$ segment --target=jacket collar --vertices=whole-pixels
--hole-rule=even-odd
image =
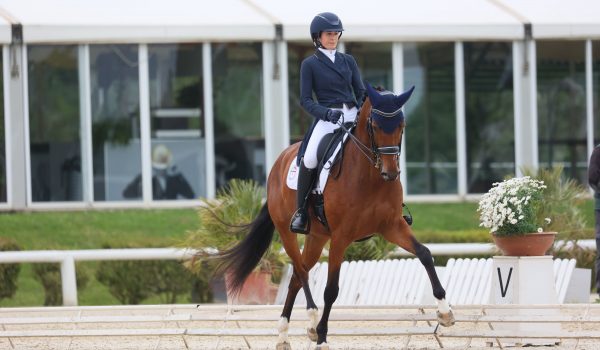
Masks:
[[[339,75],[345,80],[349,82],[347,74],[343,74],[341,67],[345,63],[341,54],[336,51],[335,56],[335,63],[330,60],[326,55],[319,50],[316,50],[315,55],[319,62],[325,65],[334,71]]]

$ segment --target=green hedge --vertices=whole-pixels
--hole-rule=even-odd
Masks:
[[[33,265],[34,278],[43,286],[45,295],[44,300],[44,306],[55,306],[63,304],[62,293],[62,285],[60,264],[54,263],[39,263]],[[86,287],[89,281],[89,274],[87,270],[77,266],[76,269],[76,282],[78,291],[80,291]]]
[[[192,293],[193,287],[208,288],[208,281],[197,281],[193,274],[186,269],[181,262],[169,260],[147,260],[137,261],[127,260],[125,261],[103,261],[99,263],[96,272],[96,279],[107,287],[112,295],[123,304],[139,304],[152,296],[158,296],[162,303],[176,303],[179,296],[190,293],[199,298],[196,302],[212,302],[212,294],[203,290]],[[129,246],[119,248],[133,248]]]
[[[20,264],[0,264],[0,300],[6,298],[12,298],[17,290],[17,282],[20,271]],[[0,251],[17,251],[22,249],[13,239],[0,237]]]

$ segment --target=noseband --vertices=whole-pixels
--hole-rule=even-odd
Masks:
[[[400,141],[398,145],[388,146],[384,146],[378,147],[375,141],[375,137],[373,127],[373,120],[372,115],[370,115],[367,122],[367,129],[369,137],[371,144],[371,149],[372,157],[376,160],[372,164],[379,170],[381,170],[381,155],[394,155],[397,162],[399,161],[401,150],[402,135],[401,133]],[[380,112],[373,109],[371,113],[375,113]]]

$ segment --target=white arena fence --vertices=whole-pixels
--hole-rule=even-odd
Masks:
[[[340,273],[340,289],[335,305],[407,305],[434,304],[435,301],[427,274],[418,258],[406,259],[357,261],[346,261],[342,263]],[[436,271],[445,290],[448,302],[453,305],[478,305],[492,303],[493,258],[450,258],[445,266],[436,266]],[[589,303],[591,288],[591,269],[576,269],[576,259],[553,259],[554,285],[558,303]],[[319,306],[324,306],[324,292],[327,282],[328,262],[316,263],[310,272],[308,281],[315,303]],[[293,267],[289,264],[283,273],[274,304],[284,304],[288,291],[288,285],[293,273]],[[305,293],[298,293],[294,305],[306,305]]]
[[[81,261],[135,260],[183,260],[191,258],[197,251],[189,249],[161,248],[140,248],[138,249],[108,249],[86,250],[58,250],[36,251],[6,251],[0,252],[0,263],[61,263],[61,273],[63,304],[67,306],[74,306],[78,305],[75,263]],[[495,245],[490,243],[433,243],[426,245],[434,256],[492,255],[498,252]],[[577,240],[577,246],[584,249],[596,249],[594,240]],[[572,242],[557,241],[554,248],[572,249]],[[401,256],[412,256],[411,254],[399,248],[394,255]]]

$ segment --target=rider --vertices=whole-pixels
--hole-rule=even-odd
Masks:
[[[300,77],[301,105],[315,120],[303,139],[298,155],[297,161],[300,165],[297,193],[297,210],[291,219],[290,228],[291,232],[306,234],[310,231],[310,220],[307,212],[306,201],[316,176],[317,158],[317,151],[320,140],[327,134],[339,129],[338,120],[343,117],[342,122],[350,122],[355,121],[365,90],[355,59],[350,55],[342,53],[336,51],[336,47],[344,29],[338,16],[328,11],[315,16],[311,23],[310,28],[311,37],[316,50],[314,54],[304,59],[301,65]],[[316,97],[317,101],[313,101],[313,91]]]

